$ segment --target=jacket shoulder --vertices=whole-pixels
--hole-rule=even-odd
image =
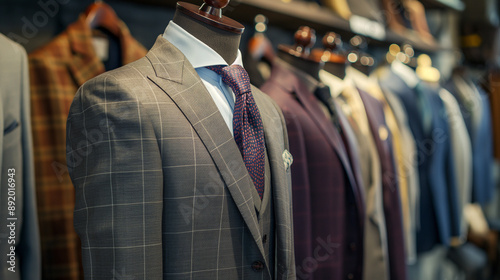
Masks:
[[[84,110],[89,107],[99,104],[103,104],[113,102],[120,102],[127,101],[136,102],[141,100],[141,91],[142,93],[145,85],[149,83],[147,76],[154,72],[148,60],[144,57],[136,61],[113,70],[108,71],[93,78],[84,83],[78,90],[73,101],[72,108],[77,103],[81,103],[81,109]]]
[[[48,61],[49,59],[60,60],[65,60],[72,56],[70,51],[70,47],[69,38],[66,31],[56,36],[52,41],[35,50],[28,55],[30,62],[30,64],[35,63],[42,63]]]
[[[133,84],[133,80],[142,80],[147,79],[147,76],[154,74],[154,70],[151,65],[149,61],[145,56],[135,61],[112,70],[107,71],[88,81],[92,81],[94,79],[108,79],[115,80],[121,82],[125,84]]]

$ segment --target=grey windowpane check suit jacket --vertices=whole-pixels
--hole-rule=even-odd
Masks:
[[[275,269],[269,269],[263,244],[265,240],[260,232],[253,197],[254,187],[236,144],[215,104],[194,69],[181,52],[165,39],[160,36],[145,58],[99,76],[85,83],[79,90],[71,106],[67,126],[67,162],[76,192],[75,227],[82,241],[83,265],[86,279],[116,279],[120,276],[137,279],[295,279],[291,205],[291,189],[289,161],[283,159],[288,155],[287,133],[281,112],[267,96],[252,86],[252,91],[263,120],[267,153],[270,165],[272,194],[275,217]],[[260,260],[264,265],[260,271],[253,264]]]

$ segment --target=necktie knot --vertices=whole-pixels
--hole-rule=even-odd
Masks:
[[[209,66],[206,68],[215,72],[221,76],[224,83],[228,85],[233,91],[236,95],[240,95],[251,92],[250,80],[248,74],[244,68],[239,65],[225,66],[219,65],[214,66]]]

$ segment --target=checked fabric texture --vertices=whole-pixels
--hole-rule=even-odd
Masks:
[[[233,120],[233,127],[234,137],[238,147],[243,157],[244,162],[252,179],[261,199],[262,199],[264,191],[264,172],[265,167],[264,144],[264,136],[262,120],[251,91],[250,79],[246,71],[243,67],[238,65],[230,66],[222,66],[209,66],[207,68],[221,75],[223,82],[227,84],[232,89],[236,96]]]

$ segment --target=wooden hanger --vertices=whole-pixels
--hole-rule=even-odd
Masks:
[[[340,78],[340,79],[344,79],[345,75],[347,58],[341,50],[342,44],[343,44],[340,35],[334,32],[329,32],[324,35],[322,42],[324,49],[315,49],[312,54],[317,58],[324,62],[323,70],[324,70]]]
[[[318,57],[311,55],[311,47],[315,44],[316,40],[315,30],[309,27],[305,26],[301,26],[294,35],[295,44],[293,46],[279,45],[278,48],[281,51],[289,54],[295,57],[314,62],[318,63],[322,62]]]
[[[309,75],[319,81],[319,73],[324,64],[321,60],[311,55],[310,48],[314,45],[316,38],[314,29],[305,26],[301,26],[294,35],[295,44],[293,46],[279,45],[278,48],[278,52],[277,56],[282,60],[297,69]]]
[[[342,40],[340,35],[334,32],[328,32],[323,36],[322,42],[324,49],[317,49],[313,50],[313,56],[317,57],[326,63],[330,62],[331,63],[337,63],[342,64],[346,63],[346,56],[341,52],[341,48],[343,44]]]
[[[226,17],[222,15],[222,9],[228,5],[229,0],[204,0],[204,4],[199,7],[193,4],[182,2],[177,2],[177,10],[188,16],[205,23],[216,28],[230,32],[238,34],[242,34],[244,30],[244,26],[236,21]]]
[[[120,21],[113,9],[107,4],[102,1],[96,1],[90,5],[85,12],[86,22],[91,29],[95,29],[101,27],[105,29],[118,38],[120,34]]]

